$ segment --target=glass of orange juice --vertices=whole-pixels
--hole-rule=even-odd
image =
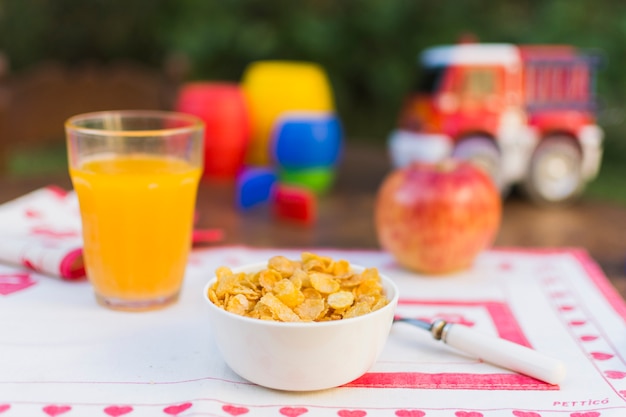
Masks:
[[[98,303],[113,309],[135,311],[157,309],[177,301],[183,281],[190,247],[194,213],[198,184],[203,168],[203,122],[194,116],[181,113],[159,111],[127,110],[83,114],[72,117],[65,123],[70,177],[79,202],[83,231],[85,264],[88,277],[93,286]]]

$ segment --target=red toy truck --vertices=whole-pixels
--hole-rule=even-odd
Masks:
[[[601,163],[603,132],[595,120],[594,80],[599,61],[596,56],[582,53],[571,46],[519,46],[507,44],[465,43],[456,45],[432,47],[424,51],[420,58],[422,69],[420,83],[408,98],[402,111],[397,129],[390,135],[388,145],[393,166],[400,167],[414,160],[436,161],[451,156],[475,161],[489,172],[503,193],[518,183],[533,201],[546,204],[555,204],[571,201],[580,195],[586,183],[597,175]]]

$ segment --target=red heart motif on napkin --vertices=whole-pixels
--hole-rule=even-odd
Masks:
[[[598,412],[576,412],[569,415],[572,417],[599,417],[601,414]]]
[[[46,227],[39,227],[37,226],[30,229],[30,234],[43,236],[51,238],[60,238],[77,237],[81,234],[75,230],[56,230],[52,228]]]
[[[478,412],[470,411],[457,411],[455,414],[456,417],[484,417],[482,413]]]
[[[515,417],[541,417],[541,415],[540,414],[535,412],[531,412],[515,410],[515,411],[512,412]]]
[[[192,406],[192,403],[183,403],[181,404],[169,406],[163,409],[163,410],[166,414],[175,416],[183,412],[188,409]]]
[[[350,410],[342,409],[344,410],[340,410],[337,412],[338,416],[343,417],[363,417],[367,415],[366,411],[360,410]]]
[[[118,417],[133,411],[133,408],[129,406],[109,406],[104,409],[104,413],[112,417]]]
[[[288,417],[297,417],[303,414],[308,412],[308,409],[301,407],[284,407],[279,410],[280,414],[281,414]]]
[[[0,295],[8,295],[25,289],[37,283],[32,280],[28,273],[7,273],[5,274],[0,274]]]
[[[53,417],[60,415],[67,412],[71,410],[71,406],[65,406],[49,405],[42,408],[42,409],[48,416]]]
[[[2,413],[10,409],[12,407],[8,404],[0,404],[0,413]]]
[[[42,214],[40,210],[30,208],[26,208],[25,210],[24,208],[24,215],[28,218],[41,218],[42,216]]]
[[[236,416],[248,413],[250,409],[243,407],[238,407],[230,405],[225,405],[222,407],[223,411],[224,411],[232,416]]]
[[[505,261],[500,263],[499,268],[502,270],[511,270],[513,269],[513,265],[509,262]]]
[[[396,416],[401,417],[423,417],[426,415],[424,411],[418,410],[414,410],[400,409],[402,410],[397,410],[395,413]]]

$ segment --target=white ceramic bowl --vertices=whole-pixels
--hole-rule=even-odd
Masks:
[[[212,335],[227,365],[236,373],[250,382],[273,389],[295,391],[308,391],[326,389],[343,385],[356,379],[368,371],[377,359],[383,349],[389,334],[398,300],[398,288],[389,278],[381,274],[382,284],[389,302],[386,306],[376,311],[350,319],[322,322],[289,323],[249,318],[225,311],[212,303],[208,297],[208,289],[216,281],[214,277],[204,288],[204,297],[207,302]],[[253,272],[266,268],[268,263],[259,263],[233,269],[233,272]],[[364,267],[352,265],[353,270],[360,272]]]

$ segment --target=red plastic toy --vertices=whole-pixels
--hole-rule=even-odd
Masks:
[[[317,218],[317,199],[315,194],[309,189],[305,187],[292,186],[283,184],[278,184],[275,189],[274,196],[274,202],[273,206],[275,216],[279,219],[294,221],[299,223],[310,224],[314,222]]]
[[[242,90],[238,84],[209,82],[197,82],[184,85],[179,92],[175,110],[198,116],[205,122],[205,129],[204,178],[234,179],[242,168],[250,139],[250,122],[249,113]]]

